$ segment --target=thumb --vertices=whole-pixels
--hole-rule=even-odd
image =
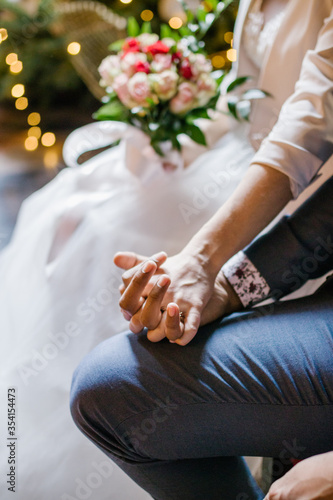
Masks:
[[[158,268],[165,262],[167,258],[167,254],[163,251],[157,253],[150,257],[143,256],[133,252],[119,252],[115,254],[114,258],[114,262],[116,266],[122,269],[126,270],[130,269],[147,260],[152,260],[156,262]]]

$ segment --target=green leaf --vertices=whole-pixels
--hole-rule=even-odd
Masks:
[[[238,101],[237,97],[233,97],[228,99],[227,103],[230,114],[237,120],[239,120],[239,118],[237,112],[237,105]]]
[[[150,22],[148,21],[147,21],[143,23],[141,27],[141,33],[152,33],[152,27]]]
[[[193,32],[190,30],[188,26],[183,26],[179,29],[179,33],[180,33],[182,37],[186,37],[191,36]]]
[[[108,47],[110,51],[119,52],[122,48],[125,41],[124,39],[120,39],[122,40],[118,40],[109,45]]]
[[[203,7],[199,7],[196,12],[197,19],[201,22],[205,22],[206,20],[207,13],[205,9]]]
[[[98,110],[94,113],[93,118],[99,120],[108,120],[125,121],[128,114],[128,111],[121,102],[117,101],[112,102],[107,104],[103,106]]]
[[[165,24],[162,24],[160,30],[160,37],[163,38],[171,38],[176,41],[180,41],[180,37],[177,31],[170,28],[169,25]]]
[[[193,110],[188,114],[187,114],[185,119],[188,124],[193,124],[195,120],[202,118],[203,119],[211,119],[206,108],[198,108]]]
[[[228,93],[235,89],[236,88],[242,85],[246,82],[252,78],[253,77],[247,76],[243,76],[245,77],[239,77],[237,78],[227,87],[226,92]]]
[[[242,99],[251,100],[262,99],[267,97],[271,97],[271,94],[265,91],[258,89],[249,89],[242,94]]]
[[[249,100],[243,101],[241,101],[236,104],[236,112],[238,119],[242,119],[246,121],[249,121],[251,110],[251,103]]]
[[[132,37],[137,37],[140,33],[140,27],[137,21],[134,17],[130,17],[128,18],[127,27],[127,31],[129,36]]]
[[[185,129],[184,127],[183,133],[184,133],[190,137],[191,139],[199,144],[203,145],[207,145],[205,136],[199,127],[193,124],[186,124]]]

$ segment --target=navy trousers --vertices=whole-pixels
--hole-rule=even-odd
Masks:
[[[300,459],[333,449],[333,283],[332,279],[313,296],[257,308],[232,315],[201,328],[193,341],[183,348],[164,340],[158,343],[148,341],[144,332],[138,335],[126,332],[111,338],[95,348],[81,363],[74,374],[71,395],[71,412],[78,427],[137,483],[157,500],[243,500],[262,499],[264,495],[253,479],[241,456],[278,456],[283,460],[292,457]]]

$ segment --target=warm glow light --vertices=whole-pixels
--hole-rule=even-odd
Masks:
[[[44,133],[41,139],[42,145],[46,147],[50,147],[54,145],[56,141],[56,139],[55,134],[51,132],[46,132],[48,133]]]
[[[49,169],[53,169],[57,167],[59,160],[57,152],[53,151],[46,151],[44,157],[44,164],[45,168]]]
[[[4,28],[0,28],[0,43],[4,41],[8,38],[8,33],[6,29]]]
[[[154,16],[153,12],[150,10],[146,9],[141,12],[141,17],[143,21],[147,21],[148,22],[152,20]]]
[[[23,68],[23,65],[21,61],[18,61],[16,62],[10,66],[10,72],[16,74],[21,72]]]
[[[23,96],[25,92],[25,88],[23,84],[15,84],[11,90],[11,95],[16,98],[22,97]]]
[[[68,45],[67,50],[70,55],[76,55],[80,53],[81,47],[80,43],[76,42],[72,42]]]
[[[219,69],[225,66],[225,58],[221,55],[218,54],[212,57],[212,63],[215,68]]]
[[[132,2],[132,0],[119,0],[122,2],[120,3],[128,4]]]
[[[178,29],[182,27],[183,23],[182,19],[176,16],[170,19],[169,22],[170,27],[174,29]]]
[[[28,136],[31,137],[36,137],[38,140],[41,136],[41,131],[40,127],[36,126],[32,126],[28,131]]]
[[[30,126],[35,126],[39,124],[41,120],[41,117],[39,113],[35,112],[29,114],[27,121]]]
[[[7,65],[12,65],[18,61],[18,57],[17,54],[13,53],[11,53],[7,55],[6,60]]]
[[[229,49],[226,54],[227,55],[227,59],[232,62],[235,62],[237,59],[237,51],[234,49]]]
[[[37,149],[38,145],[38,141],[36,137],[30,136],[32,137],[28,137],[25,141],[24,146],[27,151],[33,151]]]
[[[16,109],[21,110],[23,110],[27,108],[28,106],[28,99],[25,97],[20,97],[15,101],[15,105]]]
[[[231,44],[232,40],[233,40],[233,36],[234,36],[232,32],[226,32],[224,35],[224,39],[226,43]]]

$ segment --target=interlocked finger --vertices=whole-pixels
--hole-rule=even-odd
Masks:
[[[142,305],[143,301],[143,297],[142,296],[146,286],[151,278],[155,272],[157,268],[156,263],[152,261],[148,261],[143,264],[139,268],[134,275],[130,283],[126,289],[123,293],[119,302],[120,307],[129,314],[133,315],[139,310]]]
[[[159,324],[161,320],[162,316],[161,307],[163,299],[165,295],[170,284],[170,279],[167,275],[162,275],[152,289],[147,298],[145,303],[142,308],[141,316],[141,320],[142,324],[150,330],[154,330]]]

